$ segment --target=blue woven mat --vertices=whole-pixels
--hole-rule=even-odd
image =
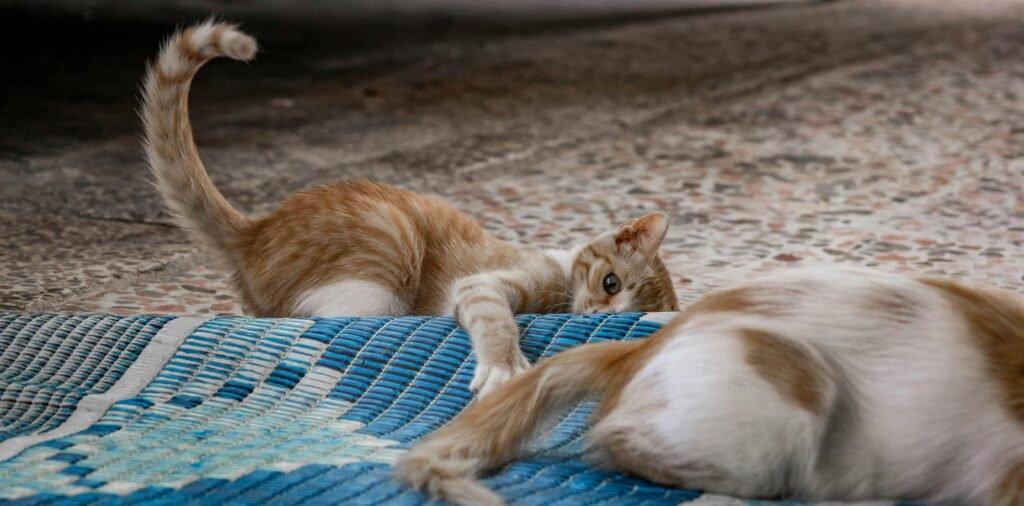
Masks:
[[[454,417],[471,399],[468,387],[475,364],[466,334],[449,318],[279,319],[216,318],[211,320],[150,316],[0,315],[0,498],[7,504],[424,504],[430,499],[390,479],[391,465],[410,444]],[[592,406],[583,403],[531,444],[530,456],[495,473],[487,482],[514,504],[538,504],[755,504],[691,491],[668,489],[588,465],[582,457],[581,438]],[[531,361],[588,341],[644,338],[658,329],[659,324],[641,314],[520,316],[517,320],[523,332],[522,347]]]

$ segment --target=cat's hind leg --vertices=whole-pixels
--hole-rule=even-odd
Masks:
[[[791,486],[807,479],[814,466],[829,407],[836,393],[826,368],[815,352],[775,334],[747,329],[678,335],[667,341],[613,400],[614,406],[602,406],[603,417],[591,432],[591,441],[617,469],[663,484],[743,497],[772,497],[795,492]]]
[[[398,316],[410,314],[410,306],[393,290],[379,283],[362,280],[344,280],[305,290],[297,299],[294,314],[319,317],[341,317]]]

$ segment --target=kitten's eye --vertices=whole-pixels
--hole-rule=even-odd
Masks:
[[[621,283],[618,277],[613,273],[609,273],[603,280],[602,284],[605,291],[610,295],[614,295],[621,290]]]

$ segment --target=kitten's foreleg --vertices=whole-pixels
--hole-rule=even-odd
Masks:
[[[517,272],[501,271],[470,276],[456,283],[452,292],[455,318],[469,332],[478,362],[471,388],[481,396],[528,368],[530,364],[519,349],[519,331],[513,315],[526,306],[528,297],[527,284]]]

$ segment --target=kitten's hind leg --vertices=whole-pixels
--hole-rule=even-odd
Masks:
[[[395,291],[379,283],[361,280],[345,280],[306,290],[297,299],[293,314],[320,317],[339,317],[400,316],[410,314],[410,307]]]

